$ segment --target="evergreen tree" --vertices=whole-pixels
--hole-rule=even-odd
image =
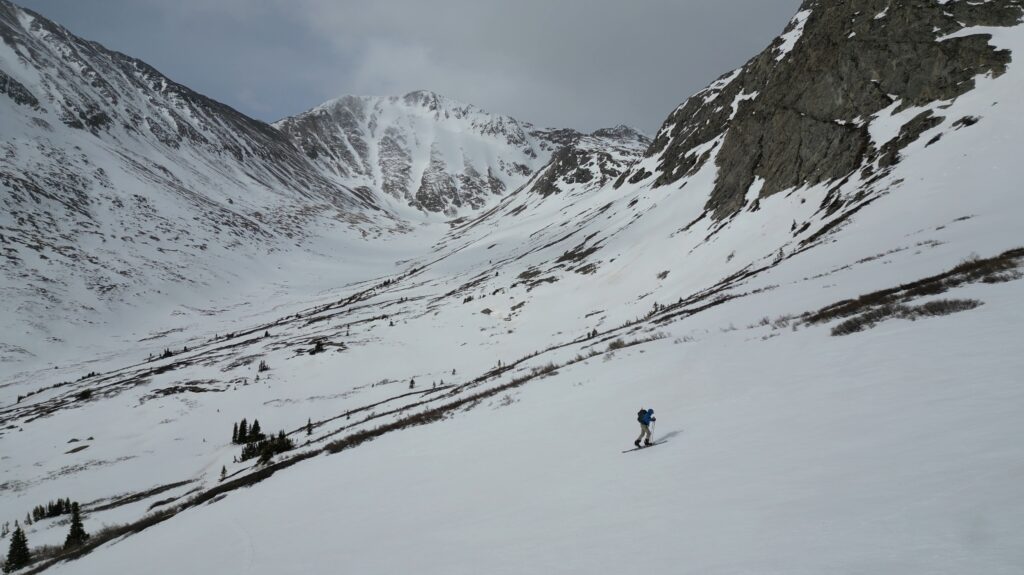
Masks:
[[[238,428],[237,443],[245,443],[248,438],[248,427],[247,422],[244,417],[239,424]]]
[[[308,436],[312,434],[313,427],[312,426],[311,420],[310,418],[307,422],[306,431]]]
[[[4,565],[4,572],[7,573],[17,570],[28,565],[31,561],[31,555],[28,547],[27,538],[20,526],[16,522],[6,561]]]
[[[236,422],[233,426],[232,439],[233,440],[231,440],[233,444],[237,444],[238,442],[238,423]]]
[[[65,550],[82,545],[88,540],[89,536],[84,529],[80,514],[79,503],[73,502],[71,510],[72,516],[70,529],[64,545]]]
[[[241,456],[242,461],[258,457],[261,464],[268,463],[274,455],[285,452],[294,448],[294,442],[286,436],[283,430],[276,436],[272,436],[253,442],[247,443],[243,448]]]
[[[248,441],[259,441],[262,437],[262,436],[258,419],[256,421],[255,419],[249,432]]]

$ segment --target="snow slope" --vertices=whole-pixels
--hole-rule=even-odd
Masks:
[[[364,246],[370,238],[409,230],[407,222],[380,210],[373,200],[323,177],[299,150],[274,129],[181,86],[140,61],[76,37],[62,27],[4,0],[0,4],[0,194],[0,248],[3,263],[0,292],[7,303],[0,312],[2,373],[47,363],[53,347],[72,348],[131,327],[175,329],[173,313],[195,316],[187,307],[213,307],[218,295],[258,294],[250,286],[258,279],[271,284],[276,278],[268,271],[301,259],[319,267],[328,261],[324,253]],[[331,278],[331,286],[348,277],[363,273],[351,270]],[[139,321],[149,314],[155,321]]]
[[[559,146],[585,136],[571,131],[545,131],[425,92],[380,99],[345,98],[285,123],[287,134],[179,85],[143,62],[75,36],[57,24],[4,0],[0,2],[0,239],[0,293],[8,303],[0,312],[0,376],[34,380],[35,370],[61,368],[137,346],[139,356],[161,351],[159,333],[181,333],[202,326],[213,333],[231,330],[235,322],[274,307],[301,304],[325,289],[395,273],[395,262],[416,256],[446,230],[442,218],[430,218],[409,207],[406,197],[420,207],[469,214],[519,186]],[[307,123],[321,130],[352,129],[343,149],[357,156],[317,156],[297,131]],[[609,132],[603,138],[639,145],[647,140],[629,129]],[[361,124],[348,127],[340,118],[358,112]]]
[[[163,521],[51,568],[61,574],[121,571],[267,573],[349,570],[432,573],[617,572],[636,568],[685,573],[1019,573],[1024,567],[1019,540],[1024,512],[1021,370],[1023,255],[1020,232],[1019,95],[1024,87],[1024,26],[935,31],[932,43],[990,44],[1011,54],[1004,72],[979,74],[970,89],[948,100],[884,107],[852,125],[871,134],[857,166],[838,179],[822,178],[773,192],[779,174],[763,172],[740,196],[718,204],[730,136],[753,106],[776,95],[768,84],[754,97],[729,83],[750,76],[746,70],[731,74],[675,111],[650,150],[582,138],[488,211],[453,223],[449,232],[382,278],[320,292],[299,308],[264,313],[226,334],[211,327],[164,335],[156,345],[173,348],[173,356],[148,361],[134,348],[92,377],[76,364],[6,385],[0,410],[0,518],[14,519],[45,500],[68,496],[83,503],[90,532],[164,510]],[[299,445],[267,465],[239,462],[227,428],[243,417],[259,419],[265,431],[285,430]],[[780,62],[772,47],[759,59],[791,67],[815,52],[823,20],[813,1],[799,40]],[[667,442],[649,451],[622,454],[639,431],[632,415],[642,406],[656,409],[656,435]],[[686,109],[721,106],[724,131],[689,140]],[[51,519],[29,527],[31,544],[60,543],[66,527]],[[876,27],[906,17],[906,5],[875,21],[882,7],[866,0],[856,5]],[[916,130],[926,110],[942,116]]]
[[[650,570],[680,573],[819,573],[829,571],[888,573],[1017,573],[1024,562],[1018,543],[1024,496],[1013,478],[1023,472],[1020,443],[1005,440],[1020,433],[1019,409],[1024,396],[1010,373],[995,369],[979,382],[959,343],[965,330],[979,337],[1019,334],[1019,324],[993,312],[960,322],[942,322],[913,329],[892,325],[861,339],[840,339],[821,350],[822,334],[808,331],[763,342],[740,331],[681,345],[664,340],[606,361],[598,358],[526,387],[507,407],[495,400],[451,420],[385,437],[364,448],[312,460],[293,471],[204,506],[56,571],[78,573],[128,571],[250,573],[322,572],[333,569],[389,573],[618,573],[642,563]],[[629,418],[640,404],[657,406],[655,435],[668,442],[649,451],[621,454],[638,431]],[[1016,351],[1007,337],[990,349],[992,360]],[[820,351],[801,362],[787,361],[809,347]],[[989,305],[1012,305],[1012,300],[988,294]],[[900,377],[871,377],[888,372]]]
[[[448,216],[471,215],[473,211],[493,204],[495,199],[519,187],[538,169],[548,162],[553,152],[586,136],[572,130],[542,130],[507,116],[492,114],[478,108],[429,91],[415,91],[400,97],[345,96],[325,103],[308,112],[276,122],[274,126],[282,131],[318,165],[327,177],[333,177],[351,188],[384,191],[384,197],[394,200],[394,209],[402,213],[413,207],[421,213],[406,215],[415,219],[437,212]],[[616,140],[627,145],[646,145],[649,140],[630,128],[620,126],[614,129],[598,130],[593,136]]]

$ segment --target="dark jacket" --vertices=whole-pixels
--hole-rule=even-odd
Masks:
[[[653,416],[653,409],[649,409],[641,413],[643,414],[638,414],[638,421],[643,425],[650,425],[651,422],[656,420]]]

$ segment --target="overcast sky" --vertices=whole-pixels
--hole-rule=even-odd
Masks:
[[[270,121],[301,112],[341,94],[393,95],[424,88],[543,126],[590,130],[623,122],[651,134],[678,103],[722,74],[738,66],[768,45],[797,10],[800,0],[48,0],[14,0],[69,28],[72,32],[148,62],[173,79],[255,117]]]

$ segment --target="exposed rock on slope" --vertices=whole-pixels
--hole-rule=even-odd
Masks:
[[[554,154],[551,161],[531,184],[530,190],[544,196],[559,193],[566,187],[575,184],[585,185],[589,189],[609,184],[621,175],[637,157],[641,149],[651,143],[648,138],[625,126],[615,128],[598,130],[587,136],[578,137]]]
[[[0,0],[0,219],[1,292],[6,302],[2,323],[11,328],[7,335],[23,332],[12,326],[30,323],[25,333],[56,323],[76,322],[111,305],[178,285],[196,289],[224,279],[267,253],[294,249],[325,228],[358,226],[357,233],[399,225],[380,212],[372,195],[355,193],[325,176],[279,131],[176,83],[140,61],[82,39],[37,14]]]
[[[781,37],[759,55],[688,100],[669,116],[646,155],[659,160],[653,174],[639,167],[622,180],[642,181],[653,176],[656,186],[669,185],[701,168],[718,146],[719,175],[707,206],[717,220],[728,217],[744,207],[751,186],[760,186],[758,197],[769,196],[785,189],[841,179],[859,169],[870,171],[886,168],[898,160],[898,150],[914,140],[923,129],[942,121],[941,111],[930,105],[957,97],[973,88],[975,75],[1003,73],[1011,55],[990,47],[984,34],[935,40],[969,26],[1010,26],[1021,20],[1022,3],[1018,0],[979,3],[887,0],[856,0],[845,2],[807,0]],[[871,135],[879,113],[891,107],[896,112],[911,107],[926,107],[912,125],[882,142]]]
[[[287,261],[310,261],[325,255],[338,270],[337,247],[411,229],[406,217],[424,219],[404,208],[451,215],[481,209],[525,183],[555,150],[586,137],[572,130],[544,130],[424,91],[393,98],[343,98],[271,127],[174,82],[143,62],[82,39],[37,14],[0,0],[0,253],[0,293],[9,304],[0,314],[0,323],[12,327],[0,342],[0,359],[33,354],[28,348],[49,337],[67,338],[68,325],[98,322],[124,304],[140,307],[165,300],[167,291],[205,296],[212,286],[224,288],[255,274],[271,285],[269,254],[299,254]],[[622,126],[608,131],[626,139],[640,136]]]
[[[370,97],[346,96],[326,103],[306,113],[280,121],[274,125],[290,137],[325,173],[352,187],[381,190],[402,205],[408,205],[420,210],[453,216],[469,209],[479,209],[508,191],[519,187],[538,169],[546,164],[554,151],[577,143],[585,135],[570,129],[540,129],[506,116],[491,114],[477,108],[428,91],[416,91],[401,97]],[[620,140],[643,139],[642,135],[624,125],[599,131],[594,134]]]

